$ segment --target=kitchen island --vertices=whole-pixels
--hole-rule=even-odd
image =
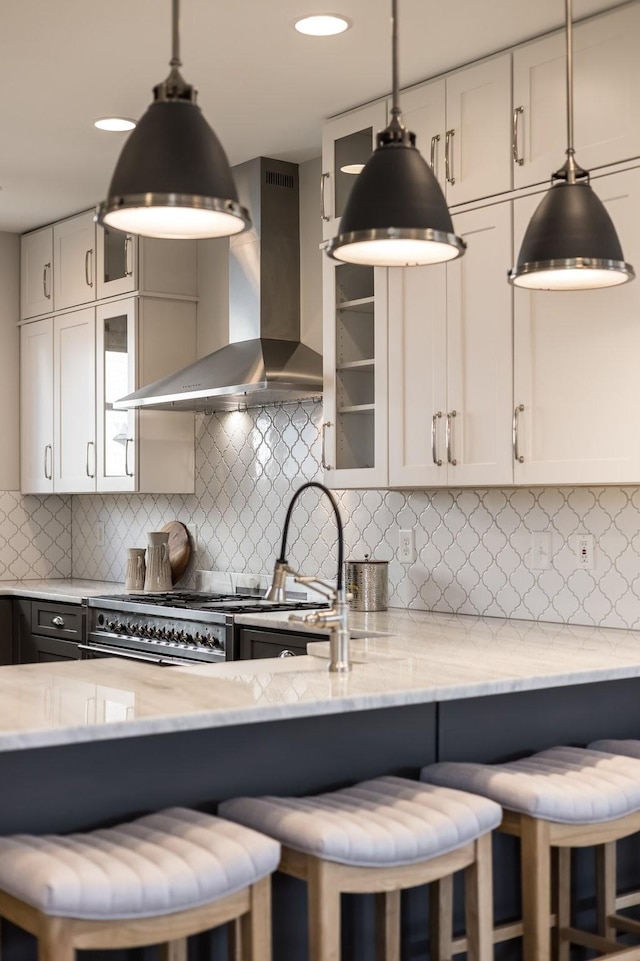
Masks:
[[[583,744],[596,737],[640,736],[640,633],[394,610],[384,614],[353,616],[352,628],[366,636],[353,641],[354,667],[349,676],[328,675],[325,643],[312,642],[313,656],[186,667],[162,667],[110,659],[54,664],[33,664],[0,668],[0,766],[3,800],[0,810],[0,831],[67,831],[113,822],[176,803],[213,810],[221,799],[243,793],[309,793],[389,772],[415,776],[420,766],[437,759],[497,760],[560,743]],[[276,886],[276,955],[279,961],[300,958],[304,912],[289,909],[303,900],[297,882],[282,880]],[[423,899],[417,892],[407,899],[405,931],[409,957],[426,957]],[[518,914],[514,897],[517,863],[508,849],[495,911],[503,919]],[[362,911],[370,910],[366,899],[357,899],[344,929],[353,961],[366,957],[366,941],[359,935]],[[280,614],[244,615],[255,628],[278,629],[293,626]]]

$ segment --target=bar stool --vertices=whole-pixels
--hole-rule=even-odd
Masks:
[[[617,892],[617,862],[616,841],[611,841],[598,849],[597,880],[601,895],[598,922],[599,934],[613,939],[617,930],[640,936],[640,922],[619,914],[619,910],[640,905],[640,890],[632,890],[620,895]],[[599,740],[589,745],[589,749],[634,758],[640,760],[640,740]]]
[[[205,813],[174,807],[110,829],[60,836],[15,835],[0,838],[0,915],[38,938],[39,961],[74,961],[76,949],[110,949],[160,944],[162,961],[186,961],[186,937],[232,921],[239,925],[246,947],[245,961],[271,961],[270,876],[279,862],[280,845],[272,839]]]
[[[549,961],[551,953],[551,927],[555,924],[559,961],[568,961],[570,944],[577,944],[600,952],[599,958],[624,957],[625,961],[640,961],[640,948],[629,950],[604,934],[594,934],[571,926],[570,878],[570,850],[576,848],[606,844],[640,831],[640,761],[587,749],[557,747],[514,762],[493,765],[472,763],[441,762],[422,769],[421,780],[472,792],[497,801],[505,808],[499,831],[521,839],[521,865],[522,923],[494,929],[494,943],[522,935],[524,961]],[[551,849],[557,850],[557,913],[551,916]]]
[[[470,961],[488,961],[492,956],[492,899],[490,831],[500,823],[502,811],[497,804],[477,796],[394,777],[382,777],[330,793],[301,798],[289,797],[238,798],[220,804],[219,814],[276,838],[283,845],[279,870],[306,882],[309,923],[309,961],[337,961],[340,957],[340,897],[342,893],[376,893],[377,956],[388,961],[400,961],[400,891],[451,875],[458,870],[465,869],[465,889]],[[437,912],[432,919],[432,958],[437,958],[438,945],[451,939],[442,929],[451,920]]]

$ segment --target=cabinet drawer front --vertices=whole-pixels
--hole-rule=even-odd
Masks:
[[[31,629],[34,634],[63,638],[62,639],[80,641],[84,639],[84,613],[81,607],[43,602],[32,602]]]
[[[283,652],[288,651],[295,655],[305,655],[307,646],[310,641],[327,639],[327,635],[320,635],[309,633],[297,634],[264,630],[241,629],[237,655],[238,659],[249,659],[279,657]]]

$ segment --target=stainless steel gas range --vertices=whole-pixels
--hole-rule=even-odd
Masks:
[[[202,593],[193,591],[173,591],[168,593],[128,594],[92,597],[88,599],[88,635],[86,643],[80,645],[83,658],[118,656],[165,665],[231,660],[237,657],[236,628],[235,618],[238,614],[274,611],[310,610],[325,607],[322,603],[296,600],[274,603],[255,595]]]

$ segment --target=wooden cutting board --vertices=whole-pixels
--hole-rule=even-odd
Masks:
[[[173,521],[166,524],[161,530],[169,533],[168,546],[168,555],[172,577],[172,584],[176,584],[183,575],[188,564],[191,554],[191,542],[187,528],[181,522]]]

